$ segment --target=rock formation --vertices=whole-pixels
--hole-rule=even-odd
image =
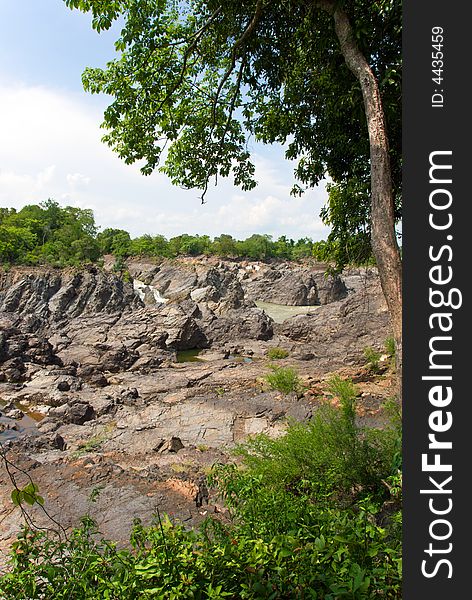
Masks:
[[[134,515],[149,520],[157,503],[162,512],[173,511],[183,522],[196,523],[212,505],[212,491],[204,489],[200,475],[214,463],[228,461],[226,449],[261,431],[275,436],[283,433],[287,418],[306,420],[316,409],[319,383],[328,371],[362,363],[365,346],[381,347],[389,333],[388,318],[375,271],[353,270],[335,278],[324,277],[325,266],[219,260],[198,258],[156,263],[142,259],[128,261],[129,281],[104,268],[69,269],[14,268],[0,276],[0,439],[27,470],[31,468],[50,509],[67,527],[84,513],[96,509],[104,533],[124,542]],[[305,392],[285,395],[267,388],[264,377],[269,371],[268,348],[282,346],[290,355],[279,363],[295,367],[304,381]],[[262,301],[318,308],[276,324],[254,301]],[[0,541],[9,542],[19,525],[17,513],[7,513]],[[177,363],[179,351],[200,349],[199,362]],[[11,481],[0,471],[0,495],[8,502]],[[103,495],[92,508],[87,499],[98,484],[103,487]]]

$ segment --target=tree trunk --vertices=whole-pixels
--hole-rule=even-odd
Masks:
[[[402,360],[402,264],[395,232],[394,205],[388,143],[385,120],[378,83],[366,59],[358,47],[347,15],[338,2],[330,0],[320,0],[316,3],[333,16],[336,34],[347,65],[358,81],[361,87],[369,134],[371,171],[371,240],[373,252],[378,266],[381,285],[388,307],[396,348],[396,362],[399,396],[401,396]]]

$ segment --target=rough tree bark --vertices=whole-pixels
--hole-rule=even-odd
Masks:
[[[391,175],[388,140],[384,114],[378,83],[366,59],[356,43],[349,18],[338,2],[330,0],[319,0],[316,4],[333,16],[335,30],[346,64],[359,82],[361,87],[369,134],[371,171],[371,240],[373,252],[378,266],[380,281],[388,307],[396,348],[396,364],[399,396],[401,397],[402,359],[402,264],[395,232],[394,203]]]

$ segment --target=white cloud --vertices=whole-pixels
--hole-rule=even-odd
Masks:
[[[37,175],[37,186],[40,191],[49,185],[50,185],[54,178],[55,173],[56,169],[56,165],[51,165],[47,167]]]
[[[316,240],[326,236],[328,231],[317,216],[325,198],[324,188],[311,190],[300,199],[289,196],[292,184],[291,173],[280,151],[280,158],[272,158],[273,152],[266,156],[263,149],[256,147],[255,162],[258,187],[250,192],[242,192],[226,181],[209,190],[206,204],[200,204],[198,191],[173,187],[164,175],[156,173],[144,178],[136,165],[126,166],[100,140],[104,132],[99,127],[102,120],[102,110],[85,95],[76,96],[43,87],[7,83],[0,80],[0,205],[19,208],[27,203],[39,203],[51,197],[64,204],[93,209],[98,223],[103,227],[118,227],[126,229],[133,235],[162,233],[168,237],[182,233],[218,235],[224,232],[243,238],[254,233],[268,233],[277,237],[283,234],[293,238],[308,236]]]
[[[3,206],[10,206],[16,205],[14,198],[19,197],[24,198],[22,205],[35,202],[32,199],[39,194],[46,194],[54,179],[55,169],[55,165],[50,165],[41,171],[34,173],[17,173],[11,170],[0,171],[0,201]]]
[[[91,178],[84,175],[80,173],[75,173],[73,174],[67,174],[66,178],[67,182],[71,188],[78,188],[84,186],[90,185]]]

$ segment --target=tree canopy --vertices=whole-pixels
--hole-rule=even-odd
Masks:
[[[39,205],[28,205],[19,210],[0,207],[0,264],[8,264],[64,266],[78,266],[99,261],[104,255],[114,255],[117,263],[124,267],[123,259],[133,256],[172,258],[180,256],[214,255],[224,258],[239,258],[261,260],[271,259],[296,260],[307,258],[328,262],[333,261],[337,251],[336,244],[323,241],[314,242],[308,238],[302,238],[296,241],[282,236],[275,240],[268,234],[254,234],[243,240],[239,240],[226,233],[212,239],[207,235],[192,235],[184,233],[168,239],[161,234],[154,235],[146,234],[133,238],[126,230],[115,228],[106,228],[102,231],[96,226],[93,211],[62,206],[50,199]]]
[[[360,85],[347,65],[334,31],[334,21],[321,2],[243,0],[233,1],[118,0],[103,2],[88,0],[65,0],[67,6],[93,12],[92,26],[98,31],[108,28],[121,16],[125,22],[115,46],[119,55],[103,69],[87,68],[83,75],[84,86],[90,93],[107,93],[114,99],[105,113],[103,126],[107,131],[103,139],[128,163],[142,160],[142,172],[147,175],[157,168],[167,173],[176,185],[202,189],[202,201],[209,184],[231,174],[236,185],[248,190],[255,186],[255,171],[250,154],[250,138],[267,143],[279,142],[285,145],[287,159],[297,159],[295,193],[300,193],[304,187],[315,185],[328,174],[332,181],[329,199],[321,215],[332,228],[331,238],[339,240],[339,263],[347,262],[355,254],[366,257],[370,251],[370,178],[369,139]],[[401,1],[383,0],[367,3],[363,0],[340,1],[349,18],[357,43],[379,83],[390,142],[391,169],[397,220],[401,215],[401,88]]]
[[[100,253],[96,238],[97,230],[92,210],[72,207],[61,208],[57,202],[50,199],[39,205],[28,205],[17,211],[12,208],[0,208],[0,262],[9,263],[37,264],[42,262],[53,264],[75,264],[94,261],[99,257]]]

